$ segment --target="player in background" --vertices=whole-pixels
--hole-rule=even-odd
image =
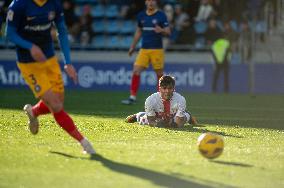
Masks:
[[[137,122],[141,125],[147,125],[159,127],[183,127],[187,123],[194,125],[198,124],[197,123],[196,118],[192,116],[189,112],[186,111],[186,101],[184,97],[174,91],[175,89],[175,81],[173,77],[167,75],[160,77],[159,84],[159,92],[153,94],[146,99],[145,104],[145,112],[140,112],[136,114],[131,115],[126,118],[126,123],[132,123]]]
[[[79,142],[83,148],[85,153],[94,154],[95,152],[91,144],[78,130],[70,116],[64,111],[64,85],[58,60],[55,55],[51,34],[49,34],[54,23],[58,32],[58,37],[65,60],[64,68],[68,75],[77,84],[77,74],[75,69],[71,63],[70,56],[70,50],[67,35],[67,31],[64,20],[64,16],[60,0],[14,0],[9,6],[6,20],[7,24],[6,33],[8,39],[16,45],[17,59],[17,65],[24,79],[32,91],[35,97],[40,101],[34,106],[28,104],[24,106],[24,110],[29,119],[29,128],[32,134],[37,134],[39,127],[38,116],[51,113],[59,126],[61,126],[68,134]]]
[[[130,97],[125,100],[121,100],[122,104],[132,104],[136,102],[136,98],[137,92],[139,88],[140,82],[140,75],[144,70],[148,68],[150,63],[151,63],[154,70],[157,76],[157,81],[163,75],[164,67],[164,54],[162,42],[162,36],[169,36],[171,33],[168,22],[166,16],[162,11],[158,10],[157,0],[145,0],[146,9],[139,13],[137,17],[138,25],[133,40],[128,53],[130,57],[135,50],[135,48],[141,37],[142,39],[142,47],[139,52],[133,67],[133,72],[130,89]]]

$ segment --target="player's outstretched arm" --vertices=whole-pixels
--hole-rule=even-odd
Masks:
[[[128,54],[130,56],[132,56],[133,52],[134,54],[135,48],[140,39],[142,35],[142,31],[140,27],[137,27],[136,32],[135,32],[133,41],[129,49]]]
[[[62,20],[58,22],[57,21],[56,25],[58,32],[58,37],[60,45],[62,51],[64,56],[64,60],[65,64],[64,68],[69,77],[73,80],[76,85],[78,81],[78,79],[76,70],[74,67],[71,63],[70,52],[70,47],[68,39],[68,34],[66,26],[63,20]]]

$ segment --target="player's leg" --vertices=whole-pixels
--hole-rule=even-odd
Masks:
[[[157,50],[152,50],[150,56],[150,60],[152,64],[154,70],[155,70],[157,77],[157,91],[159,91],[159,79],[163,76],[164,70],[164,58],[165,60],[164,50],[160,49],[155,49]]]
[[[50,113],[50,111],[48,107],[46,105],[42,100],[39,100],[39,102],[33,106],[32,107],[32,112],[35,117],[37,117],[41,115],[44,115]]]
[[[131,94],[130,96],[134,98],[136,98],[137,93],[140,85],[140,78],[141,74],[146,68],[142,66],[138,65],[134,65],[133,72],[132,80],[131,85],[130,94]]]
[[[128,116],[125,120],[126,123],[131,123],[140,122],[140,119],[144,116],[145,116],[146,113],[144,112],[139,112],[135,114],[133,114]]]
[[[17,64],[25,81],[28,85],[32,91],[35,97],[38,98],[47,90],[51,87],[50,83],[46,81],[46,76],[44,72],[45,63],[20,63],[18,62]],[[29,119],[29,123],[28,121],[30,132],[33,134],[38,134],[39,124],[37,117],[38,115],[47,113],[50,111],[49,110],[46,106],[41,100],[38,104],[33,107],[31,104],[26,104],[23,109],[28,117]]]
[[[229,92],[229,62],[227,61],[225,62],[224,63],[224,69],[223,67],[224,71],[223,69],[224,73],[224,92],[227,93]]]
[[[221,68],[220,64],[216,63],[215,64],[213,75],[212,90],[214,92],[218,91],[217,90],[217,84]]]
[[[140,76],[143,71],[149,66],[149,63],[148,50],[141,49],[139,52],[139,53],[134,64],[133,71],[133,72],[130,89],[130,96],[128,99],[120,101],[122,102],[122,104],[130,105],[128,104],[133,104],[136,102],[136,98],[137,94],[140,84]]]
[[[63,128],[68,134],[79,142],[80,142],[84,149],[86,153],[94,154],[95,152],[93,148],[86,138],[84,138],[77,128],[72,119],[65,111],[63,106],[63,102],[60,99],[58,95],[51,90],[47,90],[41,98],[47,106],[48,106],[52,113],[54,118],[59,126]]]
[[[147,117],[146,112],[140,112],[136,114],[136,118],[138,123],[140,124],[138,125],[149,125],[149,122]]]
[[[84,149],[86,153],[94,154],[95,152],[90,142],[85,138],[82,135],[77,128],[69,114],[65,112],[64,107],[64,86],[60,67],[59,66],[57,59],[53,59],[53,61],[50,61],[46,71],[49,76],[49,81],[51,85],[51,88],[42,95],[41,98],[51,111],[58,125],[64,129],[68,134],[79,142],[80,142]]]
[[[32,108],[32,112],[34,116],[38,117],[39,115],[43,115],[51,113],[50,112],[50,111],[46,104],[41,100],[39,100],[39,102],[35,105],[30,108]],[[56,93],[61,101],[64,102],[64,93]]]

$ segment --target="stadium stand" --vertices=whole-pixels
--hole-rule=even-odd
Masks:
[[[224,32],[224,24],[228,23],[237,37],[234,42],[238,44],[243,31],[241,26],[244,22],[248,22],[250,31],[255,34],[255,40],[264,42],[271,32],[277,25],[277,19],[282,12],[283,4],[283,0],[261,0],[257,1],[249,0],[241,0],[236,8],[230,0],[203,0],[198,4],[193,0],[160,0],[159,2],[162,9],[167,6],[167,9],[173,10],[173,18],[169,18],[174,35],[167,40],[167,49],[174,50],[205,51],[209,49],[208,42],[205,35],[208,29],[209,20],[198,21],[196,19],[200,7],[207,3],[214,9],[210,14],[210,19],[216,19],[217,26],[220,32]],[[108,50],[127,50],[131,44],[133,35],[135,31],[136,25],[135,15],[143,8],[144,1],[126,0],[62,0],[73,5],[66,10],[68,15],[72,15],[77,18],[72,18],[74,24],[68,25],[70,33],[70,41],[73,49]],[[89,7],[92,20],[88,32],[89,41],[81,38],[86,37],[85,30],[82,31],[82,18]],[[175,16],[177,15],[175,7],[181,7],[186,15],[183,22],[190,22],[186,24],[181,31],[177,26]],[[3,23],[0,39],[0,48],[13,48],[13,46],[5,41],[3,28],[5,28]],[[8,4],[1,8],[1,20],[5,20],[5,11]],[[236,49],[243,48],[238,46]],[[274,3],[278,3],[276,7]],[[191,9],[195,6],[195,10]]]

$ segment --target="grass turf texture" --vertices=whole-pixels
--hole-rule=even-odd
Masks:
[[[284,96],[276,95],[259,95],[252,97],[245,95],[219,95],[197,94],[185,94],[190,111],[197,117],[201,125],[197,127],[186,126],[182,129],[171,129],[155,128],[124,123],[124,118],[128,115],[143,110],[143,101],[148,94],[140,94],[138,104],[133,106],[124,106],[119,103],[128,94],[117,92],[68,91],[66,97],[65,108],[72,116],[79,128],[93,143],[99,155],[91,158],[81,153],[81,147],[61,129],[57,126],[50,115],[40,117],[41,126],[39,134],[34,136],[29,133],[26,125],[27,119],[21,109],[25,103],[35,103],[31,93],[24,90],[0,90],[1,95],[0,100],[0,187],[126,187],[205,187],[284,187],[284,116]],[[196,142],[199,135],[208,131],[212,131],[224,136],[225,144],[225,151],[218,159],[210,161],[202,157],[197,150]]]

